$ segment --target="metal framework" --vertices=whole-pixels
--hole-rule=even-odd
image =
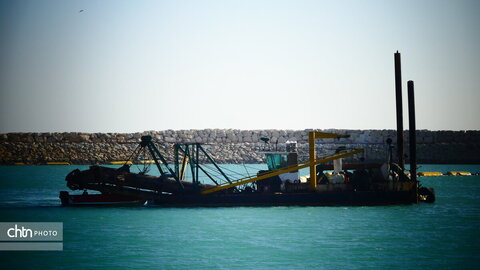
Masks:
[[[202,171],[211,181],[217,185],[220,185],[219,181],[214,178],[200,163],[200,160],[204,160],[212,164],[220,175],[222,175],[225,181],[230,184],[232,183],[229,178],[217,164],[214,160],[201,145],[200,143],[178,143],[174,145],[174,151],[175,173],[182,180],[184,179],[189,165],[191,173],[192,179],[192,183],[199,184],[199,171]]]
[[[162,176],[170,176],[174,178],[178,184],[181,190],[184,190],[184,187],[177,174],[172,170],[163,156],[155,145],[152,141],[152,137],[150,136],[142,136],[141,139],[140,147],[148,149],[159,171]],[[168,173],[165,171],[167,171],[171,174],[166,174]],[[164,166],[163,170],[162,166]]]
[[[330,138],[346,138],[351,135],[346,135],[318,132],[309,132],[309,149],[310,159],[307,163],[296,164],[275,170],[259,175],[247,177],[232,181],[217,164],[214,160],[201,145],[200,143],[180,143],[174,144],[174,170],[172,170],[163,156],[152,141],[152,136],[142,136],[141,140],[140,147],[149,151],[159,171],[162,176],[167,175],[173,177],[178,184],[181,190],[185,190],[181,181],[185,179],[186,171],[190,168],[192,184],[200,185],[199,174],[201,170],[216,186],[212,188],[202,190],[201,193],[206,194],[230,188],[237,189],[237,186],[263,180],[271,177],[305,168],[310,166],[310,186],[313,191],[317,189],[316,172],[316,165],[337,159],[363,152],[363,149],[356,149],[352,151],[343,153],[337,153],[332,155],[326,156],[319,160],[316,159],[315,146],[315,139]],[[226,180],[221,183],[210,174],[200,163],[200,159],[211,163],[222,177]]]

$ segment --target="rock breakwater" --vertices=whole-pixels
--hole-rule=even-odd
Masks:
[[[68,162],[72,164],[104,164],[115,161],[128,159],[143,135],[152,135],[159,149],[169,162],[173,161],[173,144],[179,142],[196,142],[206,144],[206,148],[219,163],[264,163],[261,152],[265,147],[283,152],[286,141],[297,141],[300,160],[308,160],[308,130],[246,130],[224,129],[205,129],[203,130],[180,130],[148,131],[136,133],[14,133],[0,134],[0,164],[12,164],[16,163],[35,164],[45,164],[49,162]],[[419,163],[430,164],[442,163],[459,164],[480,164],[480,131],[439,131],[417,130],[417,157]],[[321,130],[316,131],[350,134],[350,138],[334,139],[323,139],[317,140],[317,149],[319,155],[327,154],[342,146],[349,148],[365,148],[365,154],[349,158],[352,161],[358,161],[362,158],[369,162],[381,162],[385,160],[387,149],[385,142],[387,138],[391,138],[395,144],[396,136],[395,130],[343,130],[335,129]],[[404,131],[405,153],[408,153],[408,132]],[[271,139],[267,146],[259,139],[263,137]]]

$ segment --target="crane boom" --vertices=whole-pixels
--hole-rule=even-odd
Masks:
[[[256,181],[260,181],[271,177],[301,169],[314,165],[316,165],[331,161],[337,159],[349,156],[363,152],[363,149],[356,149],[349,152],[338,153],[327,156],[313,162],[308,161],[308,162],[285,167],[259,175],[242,178],[237,180],[231,181],[231,183],[226,183],[216,186],[212,188],[208,188],[201,191],[202,194],[208,194],[219,191]]]

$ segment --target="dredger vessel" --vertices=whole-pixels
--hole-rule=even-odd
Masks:
[[[433,189],[422,187],[416,178],[415,119],[413,88],[413,81],[408,81],[410,154],[410,173],[404,169],[403,136],[403,126],[400,61],[400,55],[397,51],[395,55],[395,70],[397,113],[397,163],[393,162],[392,147],[388,147],[389,152],[384,163],[369,163],[343,164],[343,158],[362,153],[363,149],[348,149],[340,147],[330,155],[317,158],[315,140],[329,138],[341,139],[350,135],[309,131],[309,161],[302,163],[298,162],[297,142],[287,142],[285,151],[263,151],[269,170],[259,170],[257,174],[234,180],[230,178],[199,143],[178,143],[174,145],[174,169],[170,166],[153,141],[151,136],[143,136],[132,157],[139,153],[149,153],[161,176],[146,175],[146,171],[138,173],[132,173],[127,162],[121,168],[113,168],[102,166],[92,166],[86,171],[74,170],[66,176],[67,186],[73,190],[84,190],[83,194],[72,195],[67,191],[60,191],[61,205],[100,205],[123,204],[143,204],[173,207],[226,206],[312,206],[413,204],[421,201],[434,202],[435,194]],[[310,175],[300,176],[299,171],[309,167]],[[214,167],[217,173],[205,169],[205,161]],[[210,179],[207,184],[200,181],[201,177]],[[100,194],[89,194],[88,190],[100,191]],[[189,169],[190,181],[185,179]],[[387,139],[387,144],[391,145],[392,141]],[[269,138],[262,138],[266,143]]]

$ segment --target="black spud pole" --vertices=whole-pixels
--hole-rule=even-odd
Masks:
[[[396,107],[397,129],[397,145],[398,165],[404,170],[404,154],[403,149],[404,145],[403,138],[403,120],[402,97],[402,89],[401,66],[401,61],[400,54],[398,51],[394,54],[395,70],[395,81],[396,103]]]
[[[414,88],[414,82],[410,80],[407,82],[408,100],[409,122],[409,134],[410,156],[410,166],[411,180],[416,181],[416,128],[415,111]]]

